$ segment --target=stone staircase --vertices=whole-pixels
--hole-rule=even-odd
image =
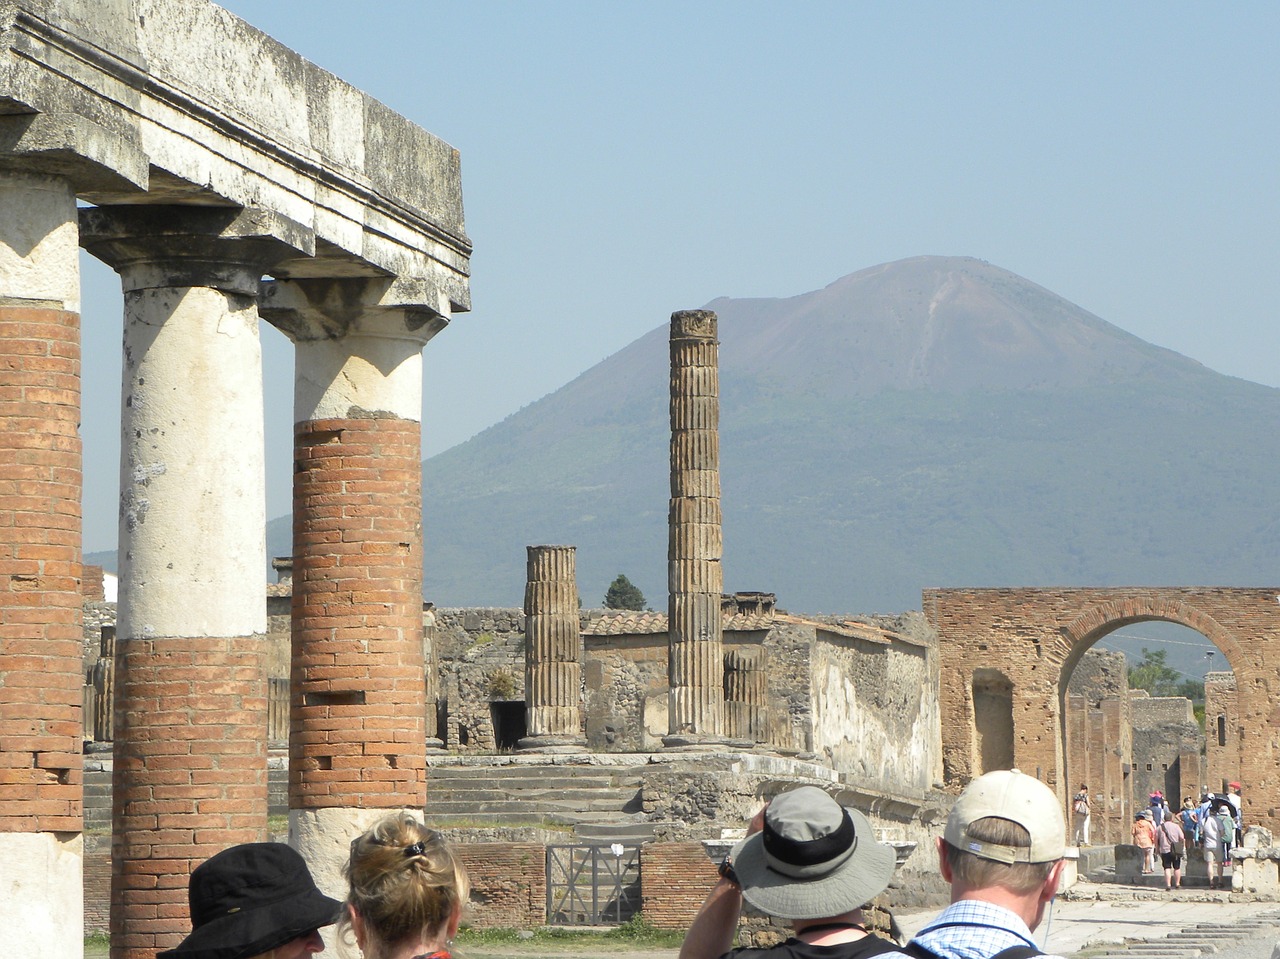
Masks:
[[[550,765],[430,765],[428,772],[426,816],[430,824],[445,828],[471,828],[523,826],[572,827],[578,837],[592,842],[639,841],[653,838],[653,826],[644,822],[641,801],[643,777],[635,767],[560,764]]]

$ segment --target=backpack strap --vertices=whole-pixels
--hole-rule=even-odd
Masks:
[[[1044,955],[1040,950],[1034,947],[1019,945],[1002,950],[989,959],[1032,959],[1036,957]]]
[[[990,959],[1031,959],[1044,955],[1042,951],[1035,947],[1022,944],[1009,947],[987,958]],[[898,950],[904,954],[910,956],[914,959],[943,959],[938,955],[913,939]],[[953,923],[945,925],[968,925],[964,923]],[[935,926],[930,928],[939,928]]]

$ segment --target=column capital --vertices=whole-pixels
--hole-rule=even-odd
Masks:
[[[263,274],[282,259],[314,252],[314,233],[308,228],[268,210],[186,205],[140,205],[84,208],[79,213],[81,246],[120,273],[125,293],[152,288],[203,287],[256,298]]]
[[[77,194],[88,195],[109,191],[126,194],[141,194],[149,185],[149,168],[147,156],[141,149],[135,129],[126,127],[118,130],[109,130],[82,116],[69,113],[25,113],[0,116],[0,168],[66,178]]]
[[[296,343],[353,336],[367,336],[409,340],[421,347],[448,324],[451,315],[450,296],[431,279],[408,277],[316,278],[278,279],[262,283],[258,310],[263,319],[275,326]]]

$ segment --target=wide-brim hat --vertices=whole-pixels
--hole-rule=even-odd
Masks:
[[[746,902],[767,915],[782,919],[813,919],[839,916],[866,904],[886,889],[897,865],[894,848],[876,841],[872,825],[859,811],[842,806],[818,786],[803,786],[775,797],[766,808],[763,829],[740,842],[732,852],[733,867]]]
[[[177,947],[157,953],[157,959],[250,959],[336,921],[343,903],[319,892],[301,855],[284,843],[252,843],[235,846],[215,855],[192,871],[189,883],[189,899],[193,930]]]

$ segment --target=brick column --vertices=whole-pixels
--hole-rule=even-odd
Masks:
[[[669,733],[663,745],[674,748],[722,742],[724,711],[721,596],[723,587],[718,435],[718,351],[716,314],[709,311],[682,311],[671,314],[670,456],[671,492],[669,522]]]
[[[421,815],[426,799],[426,709],[423,649],[421,458],[422,347],[444,324],[444,317],[430,308],[385,304],[385,285],[375,281],[294,280],[264,287],[264,315],[295,341],[295,442],[290,765],[290,838],[309,863],[319,885],[334,895],[345,889],[341,875],[350,839],[389,811],[407,809]]]
[[[0,173],[0,922],[9,952],[39,959],[76,955],[82,950],[82,839],[81,506],[79,283],[75,194],[66,180],[3,169]]]
[[[262,373],[256,295],[260,278],[272,262],[290,250],[272,234],[289,226],[228,209],[137,207],[81,210],[82,244],[120,273],[125,295],[119,597],[117,627],[116,725],[114,741],[111,942],[112,959],[149,959],[190,931],[186,886],[190,869],[229,844],[266,839],[267,797],[267,693],[263,662],[266,630]]]
[[[529,546],[527,550],[527,579],[524,608],[526,619],[526,668],[525,675],[527,734],[518,744],[520,749],[553,752],[579,751],[585,748],[586,741],[582,733],[580,701],[581,691],[580,635],[575,564],[575,546]]]

